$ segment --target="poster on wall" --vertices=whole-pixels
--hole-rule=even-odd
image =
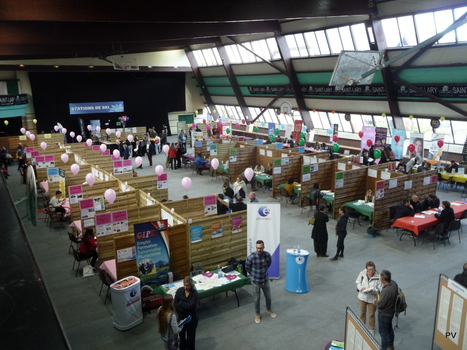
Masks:
[[[418,134],[412,133],[410,136],[410,144],[414,144],[415,148],[413,152],[410,152],[407,147],[407,154],[410,158],[414,157],[419,156],[422,158],[424,157],[424,134]]]
[[[134,233],[136,252],[136,263],[139,274],[145,276],[155,276],[166,274],[170,269],[170,258],[167,225],[167,223],[164,219],[159,221],[143,223],[134,225]]]
[[[344,187],[344,172],[337,172],[335,175],[335,188],[340,188]]]
[[[112,217],[111,213],[108,213],[104,214],[99,214],[95,216],[96,234],[97,237],[108,235],[113,233],[112,224]]]
[[[162,175],[158,175],[157,180],[157,189],[160,190],[164,189],[168,189],[168,174],[160,174]]]
[[[70,203],[73,204],[77,204],[79,201],[83,199],[83,192],[81,184],[76,186],[69,186],[68,191],[70,199]]]
[[[54,182],[59,182],[59,169],[57,168],[50,168],[48,169],[47,170],[47,175],[48,181],[49,183]]]
[[[242,218],[241,216],[239,217],[232,217],[232,233],[237,233],[242,232]]]
[[[132,247],[121,249],[116,251],[117,255],[117,263],[120,263],[133,260],[136,260],[136,247]]]
[[[93,199],[84,199],[80,201],[79,200],[79,204],[81,215],[81,219],[95,218],[95,211],[94,206]]]
[[[392,132],[391,147],[395,154],[395,159],[402,159],[404,155],[404,143],[406,136],[406,131],[403,129],[392,129]]]
[[[113,233],[127,232],[128,230],[128,214],[126,210],[122,210],[124,211],[119,211],[111,213],[112,215],[112,227]]]
[[[191,243],[201,242],[202,240],[202,225],[197,225],[199,226],[191,226],[190,229],[190,237]]]
[[[113,164],[113,174],[116,175],[123,174],[123,161],[119,161],[114,161]]]
[[[295,120],[294,123],[294,128],[293,137],[297,145],[298,143],[299,145],[300,138],[300,134],[302,130],[303,122],[302,120]]]
[[[211,223],[211,232],[212,238],[217,238],[222,237],[223,233],[223,229],[222,222],[220,219],[219,221],[215,221]]]
[[[216,156],[217,154],[217,144],[213,144],[211,145],[210,146],[210,155],[212,156]]]
[[[205,216],[212,215],[216,215],[217,213],[217,196],[211,195],[213,196],[207,196],[203,197],[204,214]]]
[[[376,184],[376,199],[379,199],[384,198],[384,187],[385,181],[377,181]]]
[[[274,137],[275,133],[275,129],[276,127],[275,125],[277,124],[270,122],[268,124],[268,136],[273,135]]]
[[[66,192],[66,184],[65,186],[66,181],[65,174],[65,170],[58,168],[59,170],[59,189],[64,195]]]
[[[443,152],[442,150],[443,149],[438,146],[439,141],[442,141],[444,146],[444,139],[446,135],[443,134],[433,133],[430,148],[428,154],[427,159],[439,161],[441,157]]]
[[[95,211],[100,211],[105,210],[105,206],[104,197],[95,197],[94,199],[93,197],[94,207]]]
[[[375,132],[375,147],[382,147],[386,146],[387,137],[388,129],[386,128],[380,127],[376,127]]]
[[[371,147],[369,146],[368,145],[368,140],[371,140],[371,144],[374,144],[375,142],[375,137],[376,129],[375,127],[363,126],[362,129],[363,135],[361,139],[361,149],[367,149],[367,150]]]

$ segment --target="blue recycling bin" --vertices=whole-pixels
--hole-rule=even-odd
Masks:
[[[285,289],[290,292],[297,293],[307,293],[309,290],[307,282],[306,272],[306,268],[309,254],[309,252],[305,250],[300,250],[300,254],[296,249],[287,249],[286,254],[286,282]]]

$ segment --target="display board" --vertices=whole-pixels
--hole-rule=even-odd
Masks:
[[[347,307],[346,312],[345,339],[345,350],[358,350],[362,349],[369,350],[379,350],[380,346],[373,334],[369,330],[366,326],[355,313],[351,308]]]
[[[438,295],[436,308],[435,325],[433,333],[433,339],[432,350],[467,350],[467,289],[445,275],[441,274],[439,280]]]

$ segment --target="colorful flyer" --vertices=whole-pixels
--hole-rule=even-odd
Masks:
[[[36,156],[36,169],[46,168],[45,161],[45,157],[43,156]]]
[[[219,221],[215,221],[211,223],[211,228],[212,238],[217,238],[222,237],[223,231],[222,222],[221,220]]]
[[[68,191],[70,199],[70,204],[76,204],[81,200],[83,199],[83,193],[81,184],[76,186],[69,186]]]
[[[109,156],[110,155],[110,151],[111,150],[107,149],[103,152],[101,152],[101,155],[104,156]]]
[[[133,260],[136,260],[136,247],[133,246],[133,247],[117,250],[117,263],[120,263]]]
[[[95,213],[93,199],[84,199],[80,201],[79,200],[79,204],[81,213],[81,219],[95,218]]]
[[[202,226],[200,225],[198,226],[194,226],[190,227],[190,235],[191,243],[201,242],[202,240]]]
[[[58,182],[60,181],[59,176],[59,172],[58,168],[50,168],[48,169],[47,170],[47,175],[48,181],[49,183],[54,182]]]
[[[384,180],[382,181],[377,181],[376,184],[376,199],[380,199],[384,197],[384,186],[385,182]]]
[[[100,214],[95,216],[96,234],[98,237],[108,235],[113,233],[112,230],[112,220],[111,213],[108,213],[104,214]]]
[[[241,216],[239,217],[233,217],[232,220],[232,233],[237,233],[242,232],[242,218]]]
[[[136,254],[136,263],[140,275],[151,275],[155,276],[167,273],[170,269],[170,257],[168,239],[168,233],[165,228],[167,227],[167,222],[163,219],[162,221],[150,222],[134,225],[134,231]],[[160,229],[164,227],[164,231]]]
[[[113,233],[127,232],[128,230],[128,214],[126,210],[122,211],[114,212],[112,214],[112,219]]]
[[[95,211],[100,211],[105,210],[105,206],[104,197],[95,197],[94,199],[93,197],[94,207]]]
[[[47,168],[54,168],[55,166],[55,156],[53,155],[49,155],[45,156],[45,163]]]
[[[125,175],[127,173],[131,173],[133,172],[132,161],[133,160],[123,160],[123,167],[122,171]]]
[[[204,213],[205,216],[212,215],[216,215],[217,213],[217,196],[213,195],[211,196],[207,196],[203,197]]]
[[[100,146],[98,145],[93,145],[92,147],[92,151],[100,151]]]
[[[157,182],[157,189],[160,190],[164,189],[168,189],[168,175],[164,173],[159,176],[158,175]]]

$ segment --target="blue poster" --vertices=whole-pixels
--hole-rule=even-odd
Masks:
[[[194,226],[190,227],[190,233],[191,243],[199,242],[202,241],[202,226],[200,225],[198,226]]]
[[[268,125],[268,136],[273,135],[275,135],[275,123],[273,123],[269,122]]]
[[[83,114],[109,113],[124,112],[124,101],[112,101],[110,102],[98,102],[76,103],[69,103],[69,109],[70,115]]]
[[[392,134],[391,147],[395,154],[395,159],[402,159],[404,155],[403,156],[404,150],[404,143],[406,136],[406,131],[402,129],[392,129]],[[398,141],[395,140],[397,139]]]
[[[135,224],[134,229],[136,253],[136,261],[139,274],[143,276],[156,276],[167,273],[170,269],[170,258],[168,241],[167,220],[161,220],[159,221],[151,222],[140,224]]]

